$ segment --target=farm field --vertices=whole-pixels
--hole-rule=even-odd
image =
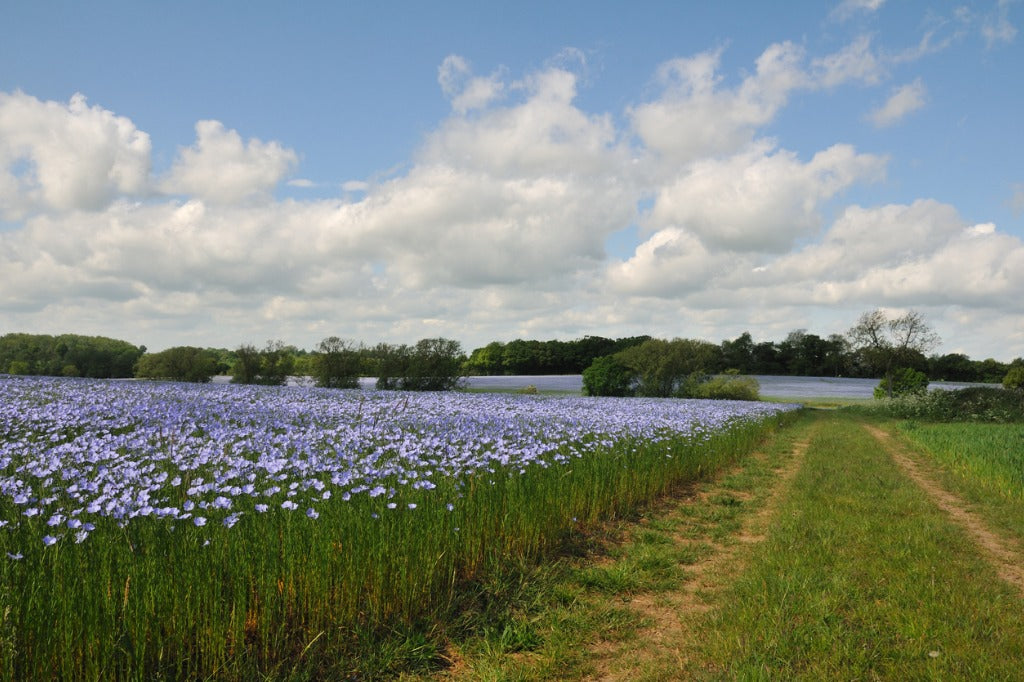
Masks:
[[[422,665],[436,667],[443,656],[444,631],[466,611],[466,594],[490,594],[481,585],[510,565],[530,566],[608,520],[626,516],[684,483],[697,480],[747,452],[797,407],[779,404],[439,393],[427,394],[0,377],[0,679],[165,679],[342,678]]]

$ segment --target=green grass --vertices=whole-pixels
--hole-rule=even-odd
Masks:
[[[1018,679],[1024,650],[1024,613],[1019,595],[997,578],[994,569],[982,560],[970,540],[904,476],[881,446],[854,421],[841,415],[818,415],[818,420],[827,420],[811,444],[787,505],[783,506],[766,542],[758,549],[751,567],[734,585],[701,629],[706,635],[699,644],[700,662],[689,674],[716,679]]]
[[[1020,540],[1024,540],[1024,424],[963,423],[945,424],[902,422],[898,427],[900,432],[925,451],[941,470],[944,485],[971,502],[997,527]]]
[[[626,603],[635,595],[669,596],[691,577],[690,567],[717,551],[721,544],[736,544],[732,536],[740,522],[764,506],[782,464],[790,457],[793,442],[806,428],[787,426],[758,447],[762,455],[745,454],[721,472],[670,491],[666,497],[611,523],[597,525],[574,537],[576,543],[557,557],[530,567],[519,566],[493,579],[505,589],[487,589],[493,612],[472,614],[461,633],[452,632],[451,648],[460,662],[455,679],[482,680],[552,680],[581,679],[595,673],[595,647],[615,647],[614,659],[632,662],[652,648],[642,634],[649,621]],[[503,630],[510,621],[528,623],[534,638],[527,650],[506,651],[502,644]],[[662,679],[656,663],[649,666],[650,679]]]
[[[578,680],[610,672],[628,680],[705,679],[1016,680],[1024,666],[1024,603],[1013,588],[1001,582],[970,539],[903,474],[883,447],[862,428],[859,416],[833,411],[809,411],[761,445],[761,456],[745,456],[731,469],[690,489],[701,498],[670,497],[638,515],[580,537],[579,557],[563,557],[523,582],[531,587],[505,603],[507,616],[529,626],[529,647],[504,651],[499,627],[454,640],[460,680]],[[691,580],[690,566],[728,550],[734,558],[711,577],[711,591],[697,595],[713,609],[678,613],[682,626],[673,639],[652,646],[645,628],[655,625],[629,603],[635,597],[672,606],[673,593]],[[779,484],[779,470],[800,440],[810,440],[803,464],[769,522],[766,540],[751,548],[736,541]],[[967,431],[960,434],[976,445],[982,432]]]

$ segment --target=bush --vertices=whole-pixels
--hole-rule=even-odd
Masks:
[[[442,338],[421,339],[413,348],[406,345],[394,346],[380,344],[371,352],[376,361],[377,373],[376,388],[384,390],[405,390],[422,391],[451,390],[457,388],[462,380],[465,358],[459,342]]]
[[[135,374],[136,378],[161,379],[184,382],[201,383],[209,382],[219,369],[218,357],[212,351],[194,347],[183,346],[170,348],[161,352],[145,354],[138,361]]]
[[[272,385],[285,385],[288,377],[292,372],[294,365],[294,357],[290,348],[280,341],[268,341],[263,350],[259,350],[252,346],[247,344],[240,346],[235,352],[236,360],[231,369],[232,383]]]
[[[874,390],[874,398],[879,399],[914,394],[921,395],[926,393],[929,382],[926,374],[911,368],[903,368],[893,371],[890,377],[883,378],[879,384]]]
[[[1005,376],[1002,381],[1003,387],[1007,390],[1020,391],[1024,391],[1024,365],[1017,365],[1011,367]]]
[[[616,355],[612,355],[597,358],[582,374],[583,382],[583,394],[590,396],[606,396],[621,397],[633,395],[637,376],[636,372],[619,361]]]
[[[925,394],[910,394],[885,401],[873,410],[897,418],[939,422],[1024,422],[1024,393],[991,387],[970,387],[951,391],[935,390]]]
[[[731,375],[716,376],[699,383],[692,389],[692,393],[689,397],[707,399],[718,399],[756,401],[760,400],[759,391],[759,384],[755,378]]]

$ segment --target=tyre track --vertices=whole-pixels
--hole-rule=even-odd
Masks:
[[[632,679],[631,672],[657,657],[672,657],[682,666],[687,658],[685,641],[693,636],[691,619],[712,609],[711,597],[742,572],[752,548],[764,540],[769,526],[804,461],[804,457],[818,425],[792,446],[791,454],[783,467],[776,471],[771,493],[760,507],[745,517],[740,528],[726,543],[714,542],[714,552],[688,568],[688,579],[671,593],[633,595],[629,600],[630,607],[649,622],[649,626],[638,632],[639,637],[648,644],[638,651],[632,651],[629,665],[623,665],[621,646],[604,643],[593,649],[597,672],[585,679],[589,682],[606,682]],[[712,487],[681,501],[681,505],[706,504],[720,490]],[[673,539],[679,544],[693,543],[693,539],[678,535]],[[764,457],[759,452],[751,457]]]
[[[889,433],[879,428],[864,423],[865,430],[878,440],[899,466],[914,483],[924,490],[934,503],[967,532],[982,551],[984,556],[995,569],[1000,578],[1017,588],[1020,595],[1024,598],[1024,549],[1018,543],[1000,536],[993,532],[979,516],[969,509],[965,501],[946,490],[922,470],[922,466],[911,457],[908,450]]]

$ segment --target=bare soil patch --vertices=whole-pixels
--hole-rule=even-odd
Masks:
[[[884,446],[894,460],[915,483],[927,493],[934,503],[963,528],[982,550],[1001,578],[1015,586],[1024,597],[1024,549],[1019,544],[992,532],[988,526],[977,514],[970,510],[965,501],[945,489],[926,473],[920,463],[910,456],[909,451],[889,433],[876,427],[864,424],[864,428]]]

